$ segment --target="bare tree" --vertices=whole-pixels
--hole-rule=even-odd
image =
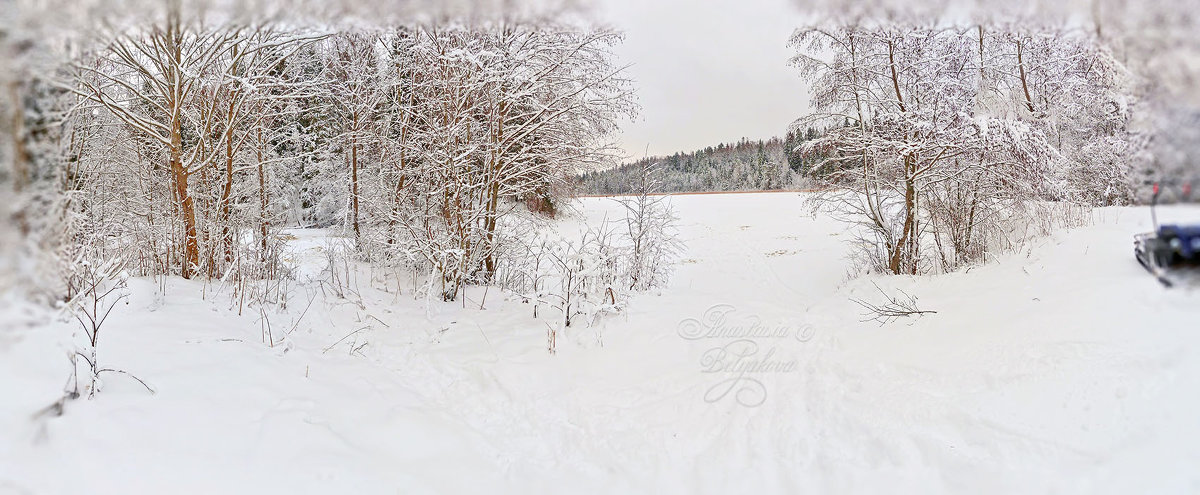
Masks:
[[[82,358],[88,365],[89,378],[88,397],[93,398],[98,389],[98,378],[105,373],[117,373],[126,375],[137,381],[151,393],[155,393],[154,389],[139,378],[123,370],[101,366],[98,357],[98,347],[101,331],[115,307],[128,297],[126,280],[128,276],[117,259],[110,259],[98,265],[86,259],[79,259],[75,264],[73,272],[68,276],[67,285],[74,296],[68,302],[66,307],[77,320],[84,332],[87,339],[87,352],[75,351],[71,357],[72,365],[76,364],[75,358]],[[75,387],[72,396],[79,396],[77,374],[73,374]]]
[[[618,198],[618,202],[624,207],[626,233],[630,242],[628,269],[629,289],[644,290],[662,286],[668,279],[673,262],[682,248],[676,236],[675,215],[669,203],[669,197],[660,194],[660,179],[657,173],[658,163],[644,161],[633,185],[635,196]]]
[[[822,136],[804,145],[829,157],[819,164],[829,182],[842,187],[819,196],[820,201],[859,226],[865,234],[860,240],[872,268],[896,274],[916,274],[938,267],[945,271],[979,258],[985,253],[1006,216],[1021,211],[1022,202],[1064,196],[1052,179],[1056,163],[1061,163],[1061,156],[1041,129],[1018,112],[1006,111],[1005,101],[1028,107],[1023,85],[1017,98],[1008,99],[1012,89],[996,85],[1000,62],[994,62],[977,30],[891,21],[875,24],[853,22],[799,30],[792,43],[801,50],[793,62],[814,81],[813,100],[817,113],[802,122],[827,129]]]
[[[403,99],[401,143],[392,147],[404,153],[403,183],[405,207],[392,215],[404,229],[412,257],[426,263],[440,280],[439,289],[444,299],[453,301],[464,282],[488,283],[497,271],[498,237],[507,216],[527,205],[555,199],[571,173],[611,158],[611,149],[605,139],[619,117],[633,111],[628,83],[606,49],[617,37],[610,31],[582,32],[566,27],[501,24],[489,27],[421,27],[412,37],[406,62],[416,67],[411,80],[401,78],[409,92]]]

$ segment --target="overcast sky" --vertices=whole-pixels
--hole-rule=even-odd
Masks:
[[[620,141],[630,156],[640,159],[648,144],[650,156],[689,151],[746,137],[754,139],[782,135],[790,122],[807,112],[807,90],[796,70],[785,63],[791,54],[786,44],[791,33],[800,23],[800,15],[789,0],[600,0],[596,14],[626,33],[626,40],[617,50],[623,62],[633,64],[629,74],[635,79],[642,110],[635,123],[625,123]]]

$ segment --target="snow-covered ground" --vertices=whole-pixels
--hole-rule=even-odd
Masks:
[[[1098,210],[1093,225],[1036,241],[1027,249],[954,274],[925,277],[850,277],[845,233],[836,221],[810,216],[800,193],[676,196],[686,251],[668,288],[633,298],[626,312],[560,338],[558,356],[546,353],[546,323],[512,295],[472,288],[463,302],[426,304],[407,287],[374,283],[364,274],[355,281],[356,294],[340,300],[309,280],[319,274],[331,243],[322,231],[299,231],[291,244],[300,277],[285,313],[267,313],[273,334],[284,342],[271,348],[262,341],[263,320],[255,310],[240,316],[227,294],[202,293],[199,283],[170,279],[163,297],[151,280],[132,280],[129,304],[118,307],[101,334],[100,363],[136,374],[158,390],[155,396],[121,375],[109,375],[96,399],[71,401],[61,417],[33,416],[61,396],[74,322],[63,321],[0,336],[0,493],[797,493],[900,492],[1045,493],[1183,493],[1200,488],[1200,289],[1163,290],[1132,258],[1131,235],[1150,228],[1145,208]],[[902,289],[935,313],[886,325],[865,321],[852,298],[880,301],[876,284],[889,294]],[[580,208],[588,221],[617,215],[619,205],[604,198],[586,198]],[[1200,219],[1200,208],[1161,208],[1160,218]]]

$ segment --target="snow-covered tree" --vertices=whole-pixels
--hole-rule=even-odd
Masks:
[[[421,24],[406,20],[342,23],[318,23],[305,15],[325,15],[306,6],[271,17],[230,11],[218,5],[191,5],[175,0],[132,13],[117,8],[99,29],[78,31],[52,50],[60,58],[40,71],[55,77],[34,91],[25,76],[19,77],[22,106],[38,105],[34,112],[8,111],[5,148],[18,158],[1,178],[24,197],[37,166],[46,165],[50,194],[62,226],[57,244],[68,248],[86,246],[99,258],[116,257],[135,275],[198,277],[225,282],[280,277],[278,230],[286,224],[339,226],[354,237],[358,258],[392,268],[403,266],[430,274],[431,285],[445,300],[455,299],[465,284],[492,282],[509,249],[500,245],[521,238],[503,232],[532,215],[551,214],[561,205],[574,173],[609,163],[615,155],[609,139],[619,121],[635,112],[631,85],[611,50],[621,36],[612,30],[538,19],[438,16]],[[29,137],[31,125],[39,135],[37,147]]]
[[[1011,113],[993,111],[987,102],[1004,99],[1004,89],[988,83],[989,58],[980,55],[978,31],[929,24],[855,21],[800,29],[791,41],[800,51],[793,61],[812,82],[813,115],[801,120],[804,124],[829,128],[823,136],[805,143],[805,148],[822,151],[828,158],[814,167],[827,170],[826,180],[841,188],[820,196],[866,231],[861,240],[873,268],[893,273],[920,273],[936,266],[946,270],[978,258],[987,248],[989,220],[1018,202],[1054,194],[1051,171],[1058,156],[1043,132]],[[929,256],[930,236],[936,255]]]

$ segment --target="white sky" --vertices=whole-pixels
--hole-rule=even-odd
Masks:
[[[791,32],[800,25],[801,15],[790,0],[601,0],[595,11],[601,19],[624,31],[627,39],[617,50],[622,62],[634,64],[628,72],[636,82],[641,112],[636,122],[623,124],[620,142],[630,157],[641,158],[648,144],[650,156],[689,151],[745,137],[755,139],[784,135],[787,125],[807,112],[807,90],[796,69],[786,65],[791,53],[786,44]]]

